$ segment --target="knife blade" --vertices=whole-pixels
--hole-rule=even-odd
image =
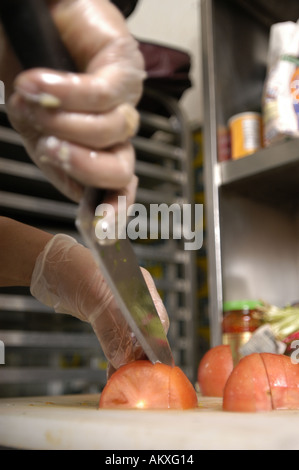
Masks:
[[[135,253],[127,235],[120,238],[101,240],[97,237],[95,228],[97,223],[107,223],[104,218],[100,221],[95,214],[98,203],[98,190],[88,187],[80,204],[76,224],[86,245],[93,252],[94,258],[98,264],[126,320],[147,356],[153,363],[160,362],[173,366],[174,362],[169,343],[159,316],[139,266]],[[106,230],[110,231],[106,225]]]
[[[158,313],[139,266],[138,261],[132,246],[127,237],[116,238],[104,244],[96,236],[95,226],[99,221],[96,216],[96,208],[103,200],[103,192],[93,188],[86,188],[84,196],[79,206],[76,224],[85,244],[89,248],[116,300],[121,311],[148,358],[152,363],[161,362],[173,366],[174,362],[170,346]],[[45,67],[59,70],[76,71],[76,68],[69,54],[63,44],[49,12],[46,3],[42,0],[0,0],[0,17],[6,33],[22,65],[26,69],[36,67]]]

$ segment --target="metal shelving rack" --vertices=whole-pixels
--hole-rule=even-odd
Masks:
[[[209,276],[209,309],[212,345],[221,344],[222,305],[223,301],[244,298],[258,298],[280,306],[297,300],[299,280],[298,264],[299,156],[298,140],[294,139],[259,151],[254,154],[236,161],[218,162],[217,133],[219,128],[226,125],[231,116],[240,112],[260,110],[264,81],[266,77],[266,65],[270,28],[272,24],[284,21],[296,21],[299,17],[299,1],[289,0],[285,2],[258,0],[230,0],[226,2],[219,0],[201,0],[202,44],[205,120],[204,124],[205,158],[205,195],[207,219]]]
[[[98,342],[89,325],[65,315],[57,315],[31,297],[28,288],[1,288],[0,293],[0,339],[5,345],[5,365],[0,365],[0,396],[56,394],[99,391],[106,380],[106,362]],[[184,116],[175,100],[150,90],[145,90],[152,102],[157,104],[160,112],[148,112],[142,108],[140,130],[134,141],[137,157],[136,172],[139,178],[139,187],[136,201],[147,206],[152,203],[193,203],[192,176],[191,172],[192,160],[191,135]],[[0,115],[0,202],[1,214],[55,233],[64,232],[81,241],[74,227],[77,206],[67,200],[52,187],[27,156],[20,138],[11,128],[7,120],[4,107]],[[194,323],[195,311],[195,265],[194,252],[183,250],[183,240],[140,240],[133,243],[141,265],[151,272],[168,311],[171,323],[169,337],[176,362],[192,380],[197,366],[194,353],[195,333]]]

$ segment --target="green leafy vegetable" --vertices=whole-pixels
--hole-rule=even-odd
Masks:
[[[276,338],[277,339],[282,341],[290,335],[299,331],[299,305],[292,306],[288,306],[281,308],[269,304],[263,303],[263,305],[257,308],[257,312],[255,315],[265,324],[269,324]]]

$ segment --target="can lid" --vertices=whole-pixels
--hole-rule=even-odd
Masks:
[[[249,111],[247,112],[245,112],[239,113],[230,117],[228,121],[228,125],[230,125],[232,122],[241,118],[245,118],[246,117],[250,119],[251,118],[261,118],[261,113],[257,112],[253,112]]]
[[[234,310],[249,310],[254,309],[259,306],[263,306],[261,302],[257,300],[233,300],[235,301],[230,301],[224,302],[223,306],[223,310],[224,312]]]

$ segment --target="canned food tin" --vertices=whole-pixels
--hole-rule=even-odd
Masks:
[[[231,159],[238,159],[244,157],[253,153],[262,147],[262,118],[260,113],[250,112],[244,112],[231,117],[228,122],[231,138]]]
[[[230,133],[228,127],[223,126],[219,126],[217,130],[217,135],[218,157],[218,161],[220,162],[228,160],[231,158],[230,139]]]

